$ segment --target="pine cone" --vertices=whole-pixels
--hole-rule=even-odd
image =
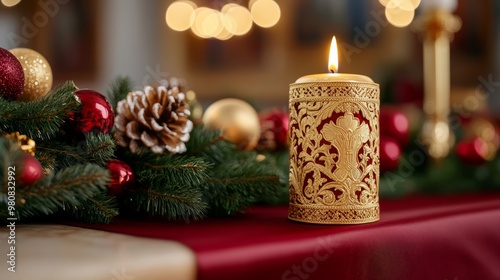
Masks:
[[[182,153],[186,151],[185,144],[189,139],[193,124],[189,119],[190,113],[189,106],[185,100],[185,94],[179,91],[179,87],[171,87],[162,85],[157,87],[156,89],[150,86],[146,86],[143,91],[134,91],[129,93],[125,99],[120,101],[117,105],[117,114],[115,118],[115,125],[117,129],[115,135],[118,145],[125,147],[129,147],[132,152],[138,152],[140,148],[145,146],[155,153]]]

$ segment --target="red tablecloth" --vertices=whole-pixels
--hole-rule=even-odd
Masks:
[[[255,207],[242,216],[227,218],[215,218],[189,223],[142,220],[117,220],[109,225],[84,225],[92,228],[146,237],[177,240],[191,248],[197,255],[198,279],[253,279],[286,279],[293,280],[316,279],[438,279],[442,280],[487,279],[500,279],[500,193],[490,194],[437,197],[416,197],[393,201],[381,200],[381,221],[372,224],[335,226],[302,224],[287,220],[287,207]]]

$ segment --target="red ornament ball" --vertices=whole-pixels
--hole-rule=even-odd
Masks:
[[[390,172],[394,171],[398,168],[400,160],[401,152],[400,146],[396,140],[390,137],[384,136],[380,136],[380,168],[381,172]]]
[[[43,175],[43,169],[39,161],[33,156],[27,154],[22,157],[20,164],[18,165],[23,167],[19,169],[20,173],[16,179],[23,185],[28,186],[39,180]]]
[[[7,50],[0,48],[0,97],[1,97],[7,100],[17,100],[21,95],[23,91],[25,78],[22,65],[16,57],[12,53]]]
[[[135,180],[134,174],[130,166],[123,161],[114,159],[108,163],[108,168],[111,174],[112,181],[108,187],[108,194],[114,196],[118,196],[122,193],[124,188],[131,187]]]
[[[400,110],[396,108],[388,107],[382,107],[380,113],[380,132],[381,136],[388,136],[392,138],[397,141],[400,147],[403,148],[407,146],[409,139],[409,121],[407,116]]]
[[[74,132],[78,134],[93,132],[107,133],[110,132],[114,124],[114,113],[111,105],[105,96],[95,91],[87,89],[80,89],[75,92],[75,94],[81,102],[81,108],[79,112],[73,112],[69,113],[69,121],[66,123],[67,131]]]
[[[467,140],[460,141],[456,146],[456,154],[464,163],[472,165],[479,165],[483,164],[488,161],[490,153],[490,148],[488,144],[482,139],[476,136],[475,138]]]
[[[273,108],[273,109],[259,113],[259,117],[261,126],[261,136],[259,142],[258,148],[265,150],[273,150],[286,148],[288,145],[289,119],[289,114],[285,111],[277,108]]]

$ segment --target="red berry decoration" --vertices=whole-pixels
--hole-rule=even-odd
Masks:
[[[26,153],[23,157],[19,166],[23,167],[19,169],[20,171],[19,177],[17,179],[21,184],[27,186],[31,185],[38,180],[43,176],[43,170],[41,165],[39,161],[34,157]]]
[[[12,53],[7,50],[0,48],[0,97],[1,97],[7,100],[17,100],[21,95],[23,91],[24,85],[24,79],[25,79],[22,65],[16,57]]]
[[[66,126],[68,131],[74,132],[78,134],[93,132],[107,133],[110,132],[114,124],[114,113],[111,105],[105,96],[95,91],[86,89],[76,90],[75,94],[81,102],[81,110],[78,112],[71,112],[69,115],[69,120]]]
[[[134,174],[130,166],[124,162],[120,160],[111,160],[108,164],[108,168],[111,174],[112,181],[108,187],[108,194],[114,196],[119,196],[123,191],[124,187],[131,187],[135,179]]]
[[[475,138],[467,140],[460,141],[456,146],[456,154],[464,163],[472,165],[479,165],[483,164],[489,160],[491,154],[490,152],[490,148],[486,142],[482,139],[476,136]]]
[[[390,172],[394,171],[398,168],[400,160],[401,152],[400,146],[397,141],[390,137],[384,136],[380,136],[380,168],[381,172]]]
[[[399,143],[400,148],[404,148],[408,144],[409,138],[409,121],[407,116],[400,110],[396,108],[386,107],[382,107],[380,113],[380,134],[383,136],[387,136],[391,137]]]
[[[269,111],[266,111],[259,114],[259,116],[261,127],[261,136],[257,148],[259,150],[274,150],[286,148],[288,145],[289,117],[289,113],[280,109],[274,108]]]

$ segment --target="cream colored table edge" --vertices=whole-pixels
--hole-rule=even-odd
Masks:
[[[196,279],[196,261],[194,253],[180,242],[142,238],[126,235],[62,225],[17,225],[15,231],[16,261],[15,272],[9,271],[8,256],[10,246],[7,241],[10,234],[9,228],[5,227],[0,230],[0,279],[7,280],[132,280],[162,280],[166,279],[173,280]]]

